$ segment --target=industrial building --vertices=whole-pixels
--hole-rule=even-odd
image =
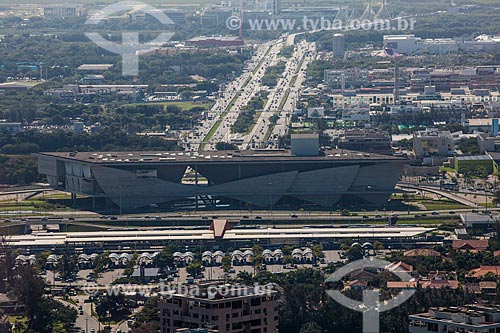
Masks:
[[[77,194],[92,197],[95,206],[96,200],[114,204],[124,210],[133,211],[143,207],[164,204],[168,207],[173,207],[180,202],[189,202],[193,209],[203,207],[215,208],[224,203],[233,207],[248,208],[256,207],[265,208],[282,207],[295,208],[313,205],[330,208],[342,202],[367,206],[382,206],[386,204],[402,172],[406,159],[389,156],[341,150],[319,151],[317,134],[292,136],[292,150],[221,151],[205,152],[118,152],[98,153],[94,152],[50,153],[37,153],[39,172],[45,176],[52,187],[72,193],[75,198]]]
[[[261,288],[225,285],[208,284],[193,285],[186,293],[176,292],[167,293],[159,300],[160,328],[160,333],[172,333],[181,328],[210,328],[222,333],[227,332],[250,332],[255,333],[278,332],[278,292],[268,288]]]

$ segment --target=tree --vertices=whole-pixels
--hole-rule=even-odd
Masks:
[[[93,262],[94,268],[93,270],[95,278],[97,279],[100,273],[104,272],[104,271],[109,262],[109,254],[108,252],[104,252],[104,253],[99,255],[95,258]]]
[[[158,296],[153,296],[155,297],[151,297],[146,301],[142,310],[135,315],[135,321],[132,332],[152,333],[156,333],[159,328],[159,323],[158,300]]]
[[[235,145],[230,143],[222,142],[218,142],[216,145],[216,149],[219,150],[238,150],[238,147]]]
[[[121,319],[124,315],[129,314],[128,299],[122,292],[115,294],[106,294],[102,296],[97,300],[96,307],[96,312],[98,316],[101,320],[105,319],[109,315],[110,318]]]
[[[493,201],[493,203],[496,207],[500,202],[500,190],[496,190],[498,191],[495,191]]]
[[[380,242],[379,241],[375,241],[373,245],[374,249],[377,251],[383,250],[384,249],[384,245]]]
[[[202,271],[202,264],[199,262],[195,261],[191,263],[186,267],[186,272],[194,277],[198,276]]]
[[[255,256],[260,255],[258,254],[262,254],[263,250],[264,250],[263,247],[257,244],[254,244],[252,247],[252,251],[254,252]]]
[[[350,247],[347,251],[347,257],[349,262],[358,260],[363,259],[364,255],[364,253],[363,249],[359,244],[355,244],[355,245]]]
[[[240,271],[237,275],[237,281],[245,285],[249,285],[253,284],[253,280],[252,276],[249,272],[245,271]]]
[[[222,258],[221,261],[222,268],[225,273],[229,272],[232,266],[232,260],[231,255],[226,253]]]
[[[262,265],[264,262],[264,256],[260,253],[255,255],[253,259],[253,264],[255,272],[259,272],[262,268],[263,267]]]
[[[60,275],[63,280],[69,278],[75,271],[77,267],[77,260],[78,260],[76,255],[71,255],[65,252],[62,256],[61,260],[59,260],[57,264],[56,269],[60,274]]]
[[[0,239],[0,292],[5,292],[8,284],[12,281],[13,277],[13,271],[15,264],[15,258],[13,250],[6,237],[2,236]]]
[[[320,259],[325,257],[325,255],[323,251],[323,247],[322,244],[314,244],[312,247],[313,254],[316,259]]]
[[[173,253],[177,251],[177,246],[174,244],[166,244],[160,252],[155,258],[156,261],[158,266],[163,268],[166,267],[170,267],[174,265],[174,260]]]
[[[42,299],[45,287],[45,283],[41,278],[37,276],[35,271],[30,265],[23,265],[18,267],[16,272],[17,274],[14,279],[12,287],[12,292],[17,300],[23,305],[25,314],[28,319],[28,328],[36,330],[38,325],[37,324],[44,315],[44,308],[42,305]]]

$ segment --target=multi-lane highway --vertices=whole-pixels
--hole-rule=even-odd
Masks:
[[[194,131],[190,131],[183,139],[183,144],[188,151],[197,151],[201,149],[215,149],[215,143],[219,142],[224,137],[231,126],[237,118],[240,111],[248,102],[258,89],[258,82],[270,65],[273,58],[278,55],[283,45],[282,41],[270,41],[260,45],[252,59],[248,61],[242,75],[238,77],[228,84],[209,112],[207,118],[201,122]]]
[[[231,128],[240,114],[248,104],[251,99],[257,95],[261,87],[261,81],[265,74],[268,68],[277,64],[279,54],[283,46],[283,41],[275,41],[270,47],[266,45],[266,55],[250,72],[250,70],[245,73],[244,77],[247,78],[239,93],[235,99],[233,105],[230,105],[227,114],[220,116],[221,123],[213,126],[213,135],[205,141],[208,141],[208,144],[204,146],[204,150],[213,150],[218,142],[229,142],[229,137],[231,133]]]
[[[291,115],[296,104],[298,92],[305,78],[307,66],[309,65],[315,51],[315,44],[302,41],[297,46],[291,58],[287,61],[285,69],[275,88],[271,92],[268,100],[262,113],[251,131],[244,139],[243,143],[240,148],[245,149],[259,148],[264,145],[266,145],[272,129],[271,120],[273,116],[279,116],[277,124],[279,126],[275,133],[284,135],[291,119]]]
[[[216,102],[209,112],[208,117],[199,124],[195,130],[188,133],[184,139],[183,143],[187,150],[191,151],[208,150],[215,150],[217,142],[230,142],[231,128],[251,99],[262,90],[261,81],[269,67],[276,66],[282,58],[280,52],[285,44],[283,38],[264,43],[259,46],[255,55],[248,63],[242,75],[227,85],[222,95]],[[271,89],[263,111],[249,133],[243,137],[243,143],[239,148],[244,149],[260,148],[267,145],[270,137],[276,141],[282,135],[286,134],[298,98],[299,92],[306,77],[306,70],[316,54],[316,47],[314,43],[310,43],[303,40],[295,46],[294,54],[286,62],[285,68],[275,88]],[[271,122],[277,117],[276,123]]]
[[[299,45],[297,52],[302,60],[300,64],[297,67],[294,75],[289,83],[288,94],[282,99],[282,106],[279,110],[279,117],[275,125],[268,130],[270,134],[269,137],[266,137],[267,143],[265,143],[269,148],[277,147],[279,137],[283,136],[287,133],[289,125],[291,121],[293,112],[296,107],[296,104],[299,97],[299,93],[306,78],[307,69],[311,62],[313,61],[316,54],[316,45],[313,43],[309,43],[302,41]]]

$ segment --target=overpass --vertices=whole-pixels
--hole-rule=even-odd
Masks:
[[[406,183],[399,182],[396,187],[402,189],[408,189],[421,191],[431,193],[448,199],[458,203],[466,206],[476,208],[480,206],[474,202],[447,191],[442,190],[427,186],[417,185]]]

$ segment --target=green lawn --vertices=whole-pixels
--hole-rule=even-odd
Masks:
[[[23,316],[10,316],[9,319],[10,324],[13,325],[17,323],[21,329],[18,331],[23,332],[27,330],[27,317]]]
[[[439,170],[442,171],[446,171],[448,173],[456,173],[458,172],[454,169],[449,167],[440,166],[442,167],[439,167]]]
[[[457,203],[452,201],[444,200],[437,201],[431,200],[426,200],[422,201],[418,201],[422,204],[428,209],[426,210],[441,210],[460,209],[465,209],[469,208],[468,206]]]

